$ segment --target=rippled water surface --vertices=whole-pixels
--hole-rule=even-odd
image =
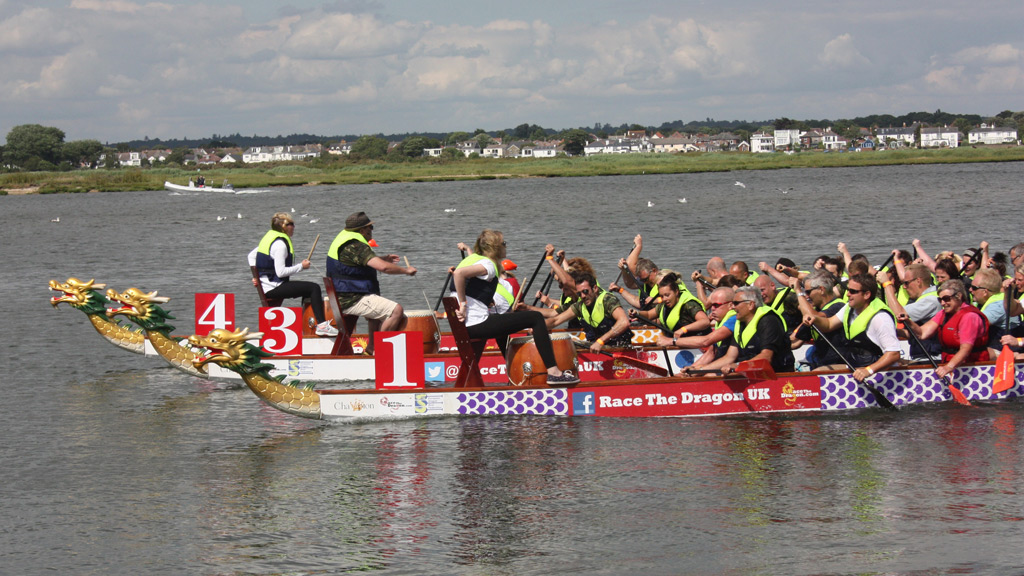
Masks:
[[[75,574],[332,574],[367,570],[390,574],[851,574],[1017,573],[1020,565],[1024,420],[1018,403],[909,407],[896,414],[879,411],[696,419],[472,418],[333,425],[292,417],[265,406],[237,382],[200,381],[102,342],[79,311],[48,306],[48,279],[94,278],[115,288],[138,287],[168,296],[179,334],[191,331],[194,292],[236,292],[239,324],[255,326],[255,300],[244,259],[275,211],[296,209],[296,252],[305,254],[318,233],[317,266],[349,212],[368,211],[382,251],[407,255],[419,275],[384,278],[384,290],[409,308],[432,307],[460,240],[470,243],[485,226],[502,229],[522,277],[533,271],[547,242],[591,260],[606,283],[637,232],[655,263],[688,273],[716,255],[751,263],[788,256],[804,266],[842,241],[876,261],[918,236],[930,251],[965,248],[987,239],[998,251],[1022,240],[1019,204],[1024,164],[1014,163],[678,175],[274,189],[263,194],[182,196],[164,192],[4,197],[0,231],[7,272],[0,284],[5,401],[0,402],[1,456],[0,572]]]

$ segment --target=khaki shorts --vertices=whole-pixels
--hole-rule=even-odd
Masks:
[[[384,320],[390,317],[398,305],[396,302],[387,299],[375,294],[367,294],[354,304],[342,312],[345,314],[358,316],[373,320]]]

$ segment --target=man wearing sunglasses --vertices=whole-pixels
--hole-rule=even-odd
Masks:
[[[888,278],[885,271],[878,271],[876,280],[881,281],[886,303],[897,318],[907,315],[916,323],[923,325],[941,311],[937,290],[933,284],[931,271],[922,263],[914,263],[904,267],[903,286],[907,294],[908,301],[905,305],[900,302],[895,286]],[[941,349],[937,337],[922,340],[924,348],[918,345],[916,340],[910,339],[910,355],[912,359],[927,360],[927,356],[939,354]]]
[[[967,302],[965,284],[959,280],[948,280],[940,285],[938,291],[942,311],[924,325],[919,325],[908,318],[901,318],[906,327],[922,338],[937,334],[942,347],[942,363],[935,371],[940,378],[947,376],[957,367],[966,362],[983,362],[989,359],[987,346],[988,338],[988,320],[982,312]]]
[[[598,287],[595,277],[587,272],[574,271],[572,274],[578,299],[568,308],[546,320],[549,330],[577,317],[581,322],[587,340],[591,342],[590,351],[596,353],[600,352],[604,346],[625,347],[631,345],[632,333],[629,327],[630,320],[617,296]]]
[[[725,374],[733,372],[739,362],[764,358],[770,362],[776,372],[792,372],[795,365],[789,338],[784,328],[781,316],[773,309],[764,305],[759,289],[753,286],[745,286],[736,289],[732,303],[737,319],[735,330],[727,351],[722,357],[703,367],[708,370],[717,370]]]
[[[803,316],[811,315],[828,318],[836,315],[845,305],[835,294],[836,277],[825,269],[819,269],[813,271],[802,280],[795,278],[791,280],[793,289],[797,291],[800,310]],[[805,353],[805,361],[813,369],[823,365],[829,365],[843,362],[830,347],[823,343],[813,343]],[[813,340],[813,334],[809,327],[801,323],[792,333],[791,340],[793,349]]]
[[[397,264],[399,257],[396,253],[378,257],[368,243],[373,239],[373,222],[363,211],[350,215],[346,220],[345,229],[336,236],[328,251],[326,266],[327,275],[333,280],[340,310],[345,314],[366,317],[369,335],[366,352],[372,355],[374,334],[377,330],[390,331],[405,329],[407,318],[401,305],[381,296],[378,273],[415,275],[417,270],[410,266],[404,267]]]
[[[885,369],[899,360],[902,349],[897,334],[894,316],[881,300],[877,299],[878,287],[875,278],[868,274],[854,274],[847,283],[847,304],[834,316],[829,318],[805,316],[804,323],[813,326],[823,333],[835,332],[842,328],[842,335],[830,335],[829,339],[839,350],[843,357],[856,367],[852,376],[859,381],[863,381],[878,371]],[[817,369],[840,369],[845,367],[845,363],[821,366]]]

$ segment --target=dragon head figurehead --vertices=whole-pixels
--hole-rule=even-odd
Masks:
[[[130,288],[123,293],[119,293],[112,289],[107,290],[106,297],[110,300],[118,303],[122,306],[106,310],[106,314],[110,317],[117,315],[123,315],[140,326],[147,330],[161,332],[168,335],[175,328],[167,324],[165,320],[174,318],[157,304],[169,302],[170,298],[157,296],[157,291],[147,293],[135,288]]]
[[[105,288],[106,284],[97,284],[95,279],[85,282],[71,276],[65,283],[60,283],[55,280],[49,280],[49,290],[60,292],[62,295],[51,297],[50,302],[55,309],[61,303],[67,303],[73,307],[87,314],[106,314],[106,305],[110,301],[99,291]]]
[[[260,359],[272,355],[251,344],[247,340],[257,340],[262,337],[262,333],[249,333],[247,328],[236,331],[224,329],[214,329],[205,336],[191,335],[188,340],[192,347],[206,350],[193,360],[193,365],[197,368],[201,368],[211,362],[241,374],[257,373],[269,378],[269,370],[274,367],[269,364],[262,363]]]

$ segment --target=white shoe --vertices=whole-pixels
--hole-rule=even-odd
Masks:
[[[317,336],[334,337],[338,335],[339,331],[328,322],[326,321],[321,323],[316,326],[315,333]]]

